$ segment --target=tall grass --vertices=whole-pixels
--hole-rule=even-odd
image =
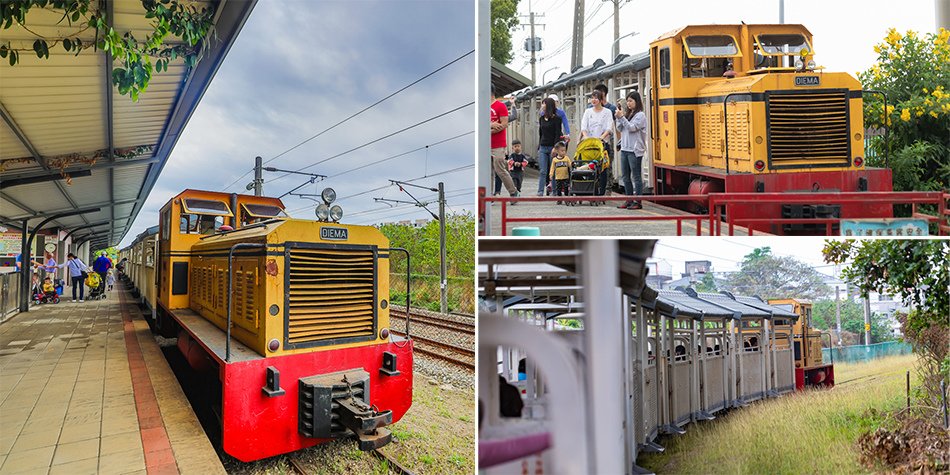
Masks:
[[[747,407],[720,414],[715,420],[686,426],[686,435],[659,440],[667,450],[662,454],[641,456],[638,463],[659,473],[710,474],[739,474],[864,473],[869,471],[859,464],[855,443],[859,435],[882,424],[881,416],[866,411],[871,408],[884,411],[902,406],[905,396],[905,371],[912,370],[916,358],[912,354],[879,359],[868,363],[835,365],[836,387],[830,390],[812,390],[758,402]]]

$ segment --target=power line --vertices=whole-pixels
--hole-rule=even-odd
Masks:
[[[375,139],[340,153],[326,158],[304,167],[294,170],[294,172],[300,172],[324,163],[376,143],[437,119],[450,114],[467,107],[474,105],[474,101],[472,101],[439,114],[381,137]],[[270,184],[292,174],[286,173],[270,181]]]
[[[376,106],[402,92],[412,86],[426,79],[475,52],[473,49],[436,69],[379,100],[310,137],[287,150],[265,161],[265,164],[270,162],[288,153],[331,130],[339,126],[371,108]],[[222,191],[230,188],[239,182],[245,177],[254,171],[253,170],[244,174],[232,183],[221,190]]]
[[[422,150],[425,150],[431,147],[475,133],[473,131],[469,131],[464,133],[445,139],[405,152],[398,154],[379,160],[347,170],[331,176],[328,178],[335,178],[348,173],[362,169],[397,158]]]
[[[463,166],[411,179],[405,181],[410,182],[433,177],[454,173],[468,169],[474,168],[474,164],[473,164]],[[379,191],[392,186],[392,184],[389,184],[360,192],[342,197],[337,198],[336,202],[340,202],[347,199],[368,194],[377,191]],[[288,213],[294,213],[311,207],[309,205],[292,210]]]

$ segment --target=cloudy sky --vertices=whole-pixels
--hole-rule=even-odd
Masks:
[[[911,29],[921,32],[935,31],[934,0],[911,0],[900,2],[881,0],[786,0],[785,5],[785,23],[801,23],[812,32],[817,63],[831,70],[854,73],[868,69],[877,59],[872,46],[882,41],[888,28],[895,27],[901,32]],[[636,31],[638,35],[620,40],[620,53],[634,54],[646,51],[650,42],[663,33],[690,24],[778,23],[779,0],[667,0],[663,1],[621,0],[620,21],[620,36]],[[537,28],[535,34],[543,39],[543,49],[539,56],[542,60],[537,67],[537,82],[541,82],[543,73],[553,68],[544,79],[549,82],[570,69],[570,58],[574,0],[519,0],[519,13],[527,16],[531,8],[545,17],[536,19],[536,23],[545,25],[543,29]],[[610,63],[613,38],[613,3],[608,0],[585,0],[585,17],[584,64],[589,65],[599,58]],[[523,51],[524,39],[529,36],[528,28],[514,30],[515,57],[510,66],[530,78],[529,53]]]
[[[471,0],[412,1],[358,0],[322,2],[260,0],[251,15],[193,115],[140,214],[120,245],[125,246],[139,233],[156,222],[159,208],[185,188],[244,192],[256,155],[268,160],[474,49],[474,4]],[[474,53],[341,125],[265,165],[293,171],[326,160],[306,171],[331,177],[301,190],[314,194],[328,186],[336,189],[346,224],[364,224],[430,217],[423,209],[398,205],[395,209],[374,201],[375,197],[412,200],[388,184],[388,179],[407,180],[430,176],[414,182],[432,186],[444,180],[449,212],[474,209],[473,183],[474,109],[472,105],[337,158],[326,159],[474,101]],[[265,172],[264,195],[278,196],[306,181],[306,177]],[[314,202],[287,196],[283,201],[294,217],[313,218]],[[409,189],[421,201],[433,200],[432,209],[437,212],[434,192]],[[421,149],[366,168],[359,167],[417,149]]]
[[[714,272],[728,272],[738,270],[745,255],[749,254],[756,248],[769,246],[773,255],[792,257],[813,267],[819,272],[829,275],[835,275],[835,267],[824,262],[821,251],[825,242],[824,237],[797,237],[754,236],[750,237],[725,237],[713,239],[706,237],[672,237],[659,239],[650,262],[661,261],[660,267],[672,270],[673,277],[678,279],[685,269],[685,262],[695,260],[711,260]]]

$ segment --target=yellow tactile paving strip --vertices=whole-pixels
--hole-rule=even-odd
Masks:
[[[119,298],[117,289],[108,300],[38,306],[28,313],[14,316],[0,325],[0,474],[29,473],[71,474],[100,473],[105,474],[146,473],[145,458],[126,344]],[[179,471],[183,473],[225,473],[144,321],[133,311],[133,324]]]

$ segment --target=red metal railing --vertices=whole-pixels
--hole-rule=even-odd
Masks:
[[[507,235],[510,223],[578,222],[597,221],[608,222],[671,221],[676,223],[676,235],[683,235],[683,222],[695,223],[697,236],[703,235],[703,221],[707,221],[710,235],[722,235],[725,222],[727,235],[735,235],[736,227],[744,228],[749,235],[753,234],[753,227],[758,224],[824,224],[826,235],[833,235],[833,227],[846,218],[736,218],[733,210],[738,206],[770,204],[810,204],[841,205],[858,203],[875,205],[911,205],[911,217],[924,220],[934,226],[939,235],[950,235],[950,192],[826,192],[804,193],[714,193],[706,195],[645,195],[634,197],[623,195],[597,196],[499,197],[485,196],[480,188],[479,201],[480,218],[484,219],[484,211],[487,203],[500,203],[501,235]],[[615,216],[579,216],[509,217],[508,206],[517,203],[566,201],[580,204],[595,202],[625,202],[633,199],[643,202],[694,202],[702,205],[710,211],[706,214],[686,214],[663,216],[648,216],[629,214],[619,214]],[[924,214],[917,211],[920,205],[936,206],[936,215]]]
[[[722,226],[724,221],[727,227],[727,234],[731,236],[735,234],[735,226],[741,226],[747,229],[749,236],[753,234],[753,227],[757,224],[825,224],[826,235],[833,235],[833,227],[845,218],[735,218],[732,211],[738,206],[773,204],[807,204],[842,205],[859,203],[865,205],[911,205],[911,218],[922,219],[935,226],[939,235],[950,234],[950,228],[947,216],[950,216],[947,203],[950,194],[942,192],[835,192],[789,193],[773,192],[775,193],[714,193],[709,195],[710,226],[714,226],[712,233],[716,235],[722,235]],[[931,205],[936,207],[937,215],[923,214],[918,211],[918,205]]]
[[[479,199],[484,203],[500,202],[501,235],[507,235],[509,223],[577,222],[598,221],[618,222],[657,221],[673,221],[676,225],[676,235],[682,235],[684,221],[696,224],[696,236],[703,235],[703,221],[712,222],[709,214],[689,214],[662,216],[648,216],[628,214],[622,214],[614,216],[562,216],[540,217],[508,217],[508,206],[514,203],[537,202],[546,202],[553,203],[559,201],[576,203],[619,202],[635,201],[662,202],[690,201],[700,203],[706,203],[709,195],[643,195],[634,197],[626,195],[592,196],[565,196],[557,197],[553,196],[541,197],[534,196],[528,197],[483,197]],[[479,206],[479,210],[484,210],[484,206]]]

